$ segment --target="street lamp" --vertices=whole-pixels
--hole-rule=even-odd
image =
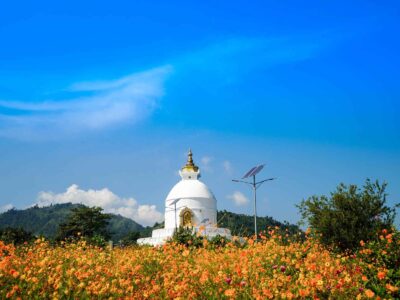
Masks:
[[[264,165],[264,164],[253,167],[242,177],[242,179],[246,179],[247,178],[252,177],[252,181],[250,182],[242,180],[233,179],[232,181],[235,182],[239,182],[247,184],[251,186],[252,186],[253,191],[254,203],[254,230],[256,238],[257,240],[257,212],[256,199],[257,201],[256,193],[257,189],[261,186],[261,184],[267,181],[271,181],[277,179],[275,178],[271,178],[256,182],[256,175],[263,169]]]

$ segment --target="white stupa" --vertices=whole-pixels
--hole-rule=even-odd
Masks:
[[[137,244],[161,245],[171,238],[175,230],[181,226],[194,229],[192,230],[210,238],[220,235],[230,239],[231,235],[230,229],[220,228],[217,227],[217,211],[216,200],[212,192],[204,183],[199,180],[200,174],[199,168],[194,164],[191,150],[189,150],[187,163],[180,171],[181,180],[172,188],[165,200],[165,228],[161,229],[157,229],[152,232],[152,237],[139,239]]]

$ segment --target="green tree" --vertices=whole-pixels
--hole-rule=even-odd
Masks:
[[[107,226],[112,215],[102,213],[102,208],[98,207],[87,207],[83,205],[72,209],[70,213],[65,222],[60,224],[58,229],[57,240],[62,240],[70,238],[76,238],[80,236],[96,241],[110,238],[110,234],[107,229]]]
[[[348,185],[340,184],[334,192],[329,197],[325,196],[313,196],[303,201],[297,206],[302,216],[302,220],[307,222],[311,228],[317,233],[321,235],[319,240],[328,246],[333,246],[343,251],[348,250],[354,250],[359,247],[361,240],[367,241],[373,239],[376,235],[377,231],[386,228],[390,228],[393,224],[396,212],[395,207],[391,208],[386,205],[386,183],[381,184],[377,181],[373,183],[368,178],[361,189],[355,185]]]
[[[137,241],[140,237],[140,232],[136,231],[132,231],[130,232],[124,236],[120,242],[121,245],[125,246],[129,246],[136,245],[137,243]]]
[[[0,229],[0,240],[8,244],[12,243],[18,245],[16,244],[21,244],[25,242],[29,242],[33,241],[35,237],[34,236],[33,234],[21,228],[5,227],[7,228]]]

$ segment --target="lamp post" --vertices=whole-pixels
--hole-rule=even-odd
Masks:
[[[252,177],[252,181],[251,182],[242,180],[234,179],[231,181],[235,182],[239,182],[247,184],[251,186],[253,191],[254,207],[254,231],[256,239],[257,239],[258,234],[257,233],[257,203],[256,205],[257,197],[256,193],[257,189],[261,186],[261,184],[267,181],[271,181],[277,179],[275,178],[271,178],[263,180],[256,182],[256,175],[263,169],[264,165],[258,165],[249,170],[242,178],[242,179],[246,179],[247,178]]]

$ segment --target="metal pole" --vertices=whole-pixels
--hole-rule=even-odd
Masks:
[[[252,183],[253,187],[254,199],[254,227],[255,237],[257,241],[257,216],[256,199],[256,187],[255,174],[253,177],[253,185]]]
[[[261,184],[267,181],[273,180],[277,178],[271,178],[256,182],[256,174],[260,172],[264,165],[260,165],[253,168],[248,172],[245,175],[245,176],[241,178],[244,179],[252,177],[254,179],[251,181],[245,181],[236,179],[232,179],[232,181],[237,182],[241,182],[252,186],[253,190],[254,202],[254,227],[255,239],[257,240],[258,236],[257,227],[257,201],[256,192],[257,188],[261,186]]]

